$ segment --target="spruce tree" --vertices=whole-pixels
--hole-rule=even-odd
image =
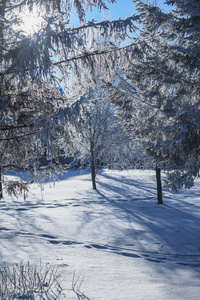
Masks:
[[[30,166],[34,165],[34,175],[40,165],[34,162],[45,152],[51,161],[60,154],[56,141],[62,131],[62,125],[59,119],[62,109],[64,96],[58,94],[56,89],[71,76],[76,76],[79,80],[85,68],[93,81],[94,69],[96,69],[101,65],[104,69],[105,77],[111,75],[117,57],[121,56],[127,59],[126,53],[130,52],[127,47],[118,51],[111,48],[94,50],[91,46],[89,50],[88,44],[92,45],[94,32],[98,31],[101,36],[113,35],[125,38],[127,31],[134,28],[133,23],[134,15],[124,20],[95,22],[94,20],[86,22],[86,13],[96,7],[100,11],[107,8],[103,0],[78,0],[74,1],[68,0],[63,1],[49,0],[25,0],[20,2],[15,0],[2,0],[0,4],[0,128],[0,167],[1,173],[5,170],[23,170]],[[36,30],[33,35],[27,36],[23,30],[23,26],[18,25],[24,21],[20,13],[27,9],[32,11],[35,5],[43,16],[42,26]],[[70,25],[71,12],[75,10],[78,17],[80,26],[76,27]],[[20,191],[20,183],[16,185]],[[65,97],[65,104],[68,102],[67,97]],[[109,3],[114,3],[114,0],[110,0]],[[14,191],[14,186],[9,191]]]
[[[200,77],[199,67],[200,63],[200,6],[199,1],[195,0],[190,2],[185,0],[165,1],[170,6],[168,10],[161,9],[153,4],[137,0],[135,2],[137,11],[139,36],[134,40],[135,54],[130,61],[128,66],[124,66],[124,72],[127,74],[121,82],[121,86],[115,87],[109,86],[112,91],[112,98],[121,108],[121,113],[126,121],[126,125],[129,130],[133,130],[143,141],[144,146],[147,152],[151,154],[157,167],[162,168],[169,172],[169,176],[166,185],[176,191],[183,187],[190,188],[194,182],[194,178],[198,177],[200,164],[199,155],[199,147],[200,139],[199,135],[200,123],[199,121]]]

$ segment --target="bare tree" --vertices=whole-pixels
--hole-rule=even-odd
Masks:
[[[120,123],[120,119],[116,114],[115,110],[103,93],[105,98],[100,98],[92,99],[91,97],[95,93],[89,93],[88,97],[81,97],[79,101],[74,104],[71,111],[72,118],[71,118],[70,141],[70,148],[73,155],[78,162],[84,165],[90,165],[93,189],[96,189],[96,175],[99,168],[104,167],[123,167],[131,164],[132,158],[130,154],[131,152],[131,144],[127,136]]]

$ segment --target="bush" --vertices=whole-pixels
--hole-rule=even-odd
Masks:
[[[21,262],[20,264],[15,263],[11,264],[5,262],[0,268],[0,300],[25,299],[32,299],[30,300],[39,299],[59,299],[62,289],[60,283],[60,275],[57,274],[58,268],[50,265],[49,264],[43,265],[40,263],[39,267],[34,265],[30,265],[29,262],[25,265]]]

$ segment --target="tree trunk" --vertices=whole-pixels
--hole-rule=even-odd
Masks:
[[[1,0],[0,3],[0,66],[3,66],[3,49],[5,45],[4,44],[4,25],[5,21],[4,19],[5,15],[6,1],[7,0]],[[0,76],[0,95],[2,94],[3,84],[3,71],[2,74]]]
[[[1,167],[0,169],[0,198],[3,198],[3,188],[2,179],[2,175],[3,173]]]
[[[93,189],[97,190],[96,189],[96,185],[95,178],[96,177],[95,172],[95,168],[94,164],[91,163],[91,171],[92,181]]]
[[[156,167],[156,172],[157,188],[157,194],[158,204],[163,204],[162,194],[162,190],[161,177],[161,172],[160,168]]]
[[[6,0],[1,0],[0,3],[0,65],[4,66],[3,65],[3,57],[4,39],[4,20],[6,4]],[[0,168],[0,198],[3,198],[3,190],[2,179],[3,171],[1,167]],[[3,85],[3,76],[1,73],[0,78],[0,96],[2,95]]]
[[[95,165],[94,152],[94,148],[92,140],[90,144],[91,160],[91,171],[92,183],[93,189],[97,190],[96,189],[96,185],[95,178],[96,177],[95,170]]]
[[[0,18],[1,16],[0,21],[0,63],[2,63],[2,59],[3,55],[2,56],[4,41],[4,29],[5,25],[4,27],[5,19],[4,21],[5,14],[6,4],[6,0],[1,0],[0,3]]]

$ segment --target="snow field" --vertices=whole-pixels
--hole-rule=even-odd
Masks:
[[[168,191],[163,190],[164,205],[158,205],[156,199],[156,191],[155,172],[147,170],[128,170],[124,171],[104,170],[97,175],[97,191],[92,190],[89,172],[69,171],[63,175],[54,187],[46,182],[42,201],[39,187],[33,184],[26,202],[22,198],[16,199],[6,195],[0,202],[0,236],[1,240],[0,263],[6,262],[27,262],[39,264],[40,262],[58,265],[63,277],[63,293],[60,299],[78,299],[72,289],[72,278],[75,271],[75,279],[81,284],[81,289],[89,299],[112,300],[152,300],[156,299],[163,300],[200,300],[200,241],[199,237],[200,227],[200,198],[199,194],[200,180],[196,180],[195,188],[175,194]]]

